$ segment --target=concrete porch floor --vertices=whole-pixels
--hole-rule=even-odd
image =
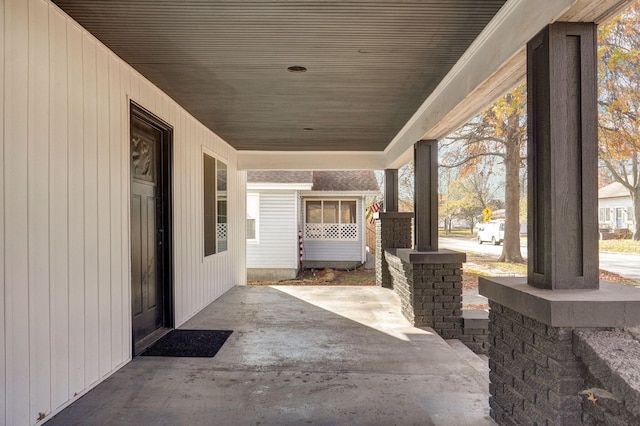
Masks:
[[[124,425],[275,425],[298,424],[336,425],[492,425],[488,404],[488,377],[483,377],[441,338],[430,330],[411,327],[401,314],[399,298],[390,290],[377,287],[308,287],[275,286],[271,287],[235,287],[190,320],[181,329],[232,329],[233,333],[215,358],[180,358],[138,357],[48,422],[47,425],[97,424]]]

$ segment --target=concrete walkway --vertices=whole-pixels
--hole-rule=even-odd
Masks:
[[[401,315],[399,299],[391,290],[375,287],[309,287],[275,286],[271,287],[236,287],[206,308],[181,328],[190,329],[231,329],[235,331],[215,358],[182,358],[138,357],[100,385],[48,422],[47,426],[81,424],[139,425],[447,425],[493,425],[489,417],[487,379],[476,371],[443,340],[428,329],[413,328]]]

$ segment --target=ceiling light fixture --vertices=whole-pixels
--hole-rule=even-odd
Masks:
[[[315,129],[313,128],[305,127],[307,128],[303,128],[303,130],[308,131],[312,131]]]
[[[307,71],[307,68],[306,68],[302,66],[291,66],[287,68],[288,71],[294,73],[302,73]]]

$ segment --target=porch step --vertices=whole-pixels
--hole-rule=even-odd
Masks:
[[[485,355],[479,355],[475,353],[459,340],[455,339],[447,339],[446,341],[452,349],[454,349],[458,355],[477,371],[478,371],[487,384],[489,383],[489,372],[488,357]]]

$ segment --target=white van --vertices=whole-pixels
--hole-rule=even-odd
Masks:
[[[477,238],[479,245],[486,241],[496,245],[503,243],[504,239],[504,230],[505,228],[504,221],[492,221],[479,224]]]

